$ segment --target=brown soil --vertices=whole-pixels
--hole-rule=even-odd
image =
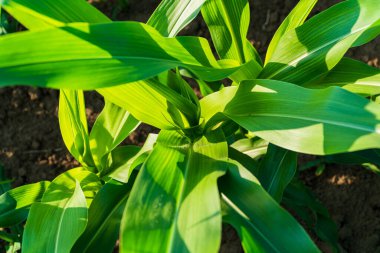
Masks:
[[[13,185],[17,186],[42,180],[51,180],[62,171],[79,165],[67,151],[60,136],[57,114],[58,92],[54,90],[39,89],[22,87],[0,88],[0,164],[4,165],[8,177],[14,179]],[[342,247],[346,252],[361,253],[380,252],[380,194],[376,194],[380,187],[380,178],[370,172],[359,167],[335,166],[328,168],[322,176],[317,177],[311,172],[302,175],[306,184],[311,187],[323,203],[327,206],[339,228],[339,240]],[[261,55],[264,55],[267,45],[279,24],[298,0],[257,0],[251,1],[251,26],[249,34],[249,38],[257,48]],[[160,1],[156,0],[128,0],[128,7],[115,12],[115,1],[105,1],[93,3],[107,13],[112,13],[119,20],[129,20],[146,21],[152,11]],[[362,47],[352,50],[348,55],[378,67],[378,58],[380,51],[380,38]],[[91,125],[102,107],[103,101],[99,95],[93,92],[86,93],[87,113]],[[235,232],[228,226],[224,234],[222,252],[242,252],[241,247]],[[184,30],[183,35],[197,35],[209,38],[208,31],[200,18],[190,26]],[[150,128],[144,125],[128,139],[129,143],[141,144]],[[320,0],[314,12],[316,13],[339,1],[325,0]],[[321,250],[328,252],[322,243]]]

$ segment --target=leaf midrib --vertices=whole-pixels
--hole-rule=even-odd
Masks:
[[[169,244],[166,250],[167,253],[175,252],[174,247],[176,239],[176,233],[175,233],[178,220],[179,212],[183,201],[184,195],[184,189],[185,189],[188,176],[191,158],[191,156],[193,152],[193,144],[192,144],[188,146],[188,151],[186,155],[187,159],[186,164],[184,170],[185,171],[182,183],[181,184],[179,197],[178,202],[178,206],[175,211],[173,222],[173,223],[169,237]]]
[[[77,186],[78,188],[78,182],[71,196],[65,203],[63,207],[63,211],[60,217],[58,224],[57,232],[55,237],[55,241],[54,246],[55,244],[54,252],[56,253],[58,252],[59,244],[60,240],[59,240],[61,232],[62,222],[63,222],[63,218],[65,215],[68,205],[71,203],[72,199],[73,198],[76,191]]]
[[[324,119],[313,118],[301,116],[296,116],[288,114],[284,114],[264,113],[257,113],[259,114],[239,115],[237,116],[240,117],[270,117],[287,118],[296,119],[313,122],[318,123],[323,123],[332,125],[340,127],[358,130],[370,133],[380,133],[380,128],[378,131],[375,127],[374,129],[359,126],[359,125],[340,122]],[[226,115],[232,119],[234,118],[234,116],[228,115]],[[284,129],[282,130],[286,130],[288,129]]]
[[[222,6],[223,13],[225,14],[224,16],[226,17],[225,22],[226,20],[226,25],[229,29],[232,35],[232,40],[236,47],[238,53],[239,61],[242,63],[244,63],[245,59],[242,49],[238,43],[238,37],[232,24],[231,17],[227,14],[229,13],[226,6],[225,5],[224,0],[221,0],[220,2]],[[240,30],[240,27],[239,28]]]

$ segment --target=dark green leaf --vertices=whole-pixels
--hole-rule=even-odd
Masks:
[[[112,180],[105,184],[96,196],[89,209],[88,222],[86,229],[75,244],[71,252],[91,253],[93,252],[112,253],[114,249],[119,233],[121,218],[131,189],[134,182],[135,175],[128,184],[125,184]]]
[[[238,231],[245,252],[265,252],[290,253],[319,252],[318,249],[308,235],[293,217],[287,212],[274,200],[270,196],[262,187],[257,180],[252,174],[239,164],[231,161],[228,173],[220,179],[218,184],[222,194],[224,216],[224,220],[233,226]]]
[[[268,146],[268,150],[265,156],[261,162],[257,173],[257,177],[263,187],[276,201],[280,203],[281,201],[284,190],[293,178],[296,172],[297,168],[297,153],[284,149],[271,144]]]

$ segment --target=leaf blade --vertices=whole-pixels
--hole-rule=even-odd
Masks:
[[[334,67],[346,53],[348,49],[354,46],[355,41],[365,34],[369,29],[380,21],[376,0],[360,0],[356,1],[348,1],[342,2],[315,16],[296,29],[288,31],[282,38],[272,55],[271,59],[267,64],[258,78],[272,79],[286,81],[302,85],[314,79],[318,79]]]
[[[228,173],[220,179],[219,186],[222,193],[225,214],[224,219],[236,228],[242,240],[243,247],[246,252],[320,252],[307,234],[294,218],[277,204],[260,185],[256,178],[243,167],[239,164],[231,161]]]
[[[122,223],[121,252],[139,251],[143,250],[153,252],[183,252],[187,251],[204,252],[216,252],[219,247],[221,224],[221,217],[219,211],[218,195],[216,185],[216,178],[223,173],[223,167],[219,167],[213,159],[206,157],[206,155],[215,159],[222,159],[226,154],[227,150],[226,143],[220,142],[209,143],[205,138],[192,145],[183,137],[172,132],[162,131],[155,147],[141,170],[126,207]],[[207,198],[207,206],[202,205]],[[198,169],[203,163],[202,170]],[[151,222],[152,218],[157,222]]]

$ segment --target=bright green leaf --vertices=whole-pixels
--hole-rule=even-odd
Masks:
[[[343,58],[325,77],[312,83],[307,84],[305,87],[312,88],[323,88],[333,86],[338,86],[343,88],[349,91],[365,96],[372,96],[380,94],[380,69],[369,66],[365,63],[348,58]]]
[[[85,112],[85,104],[84,100],[83,91],[79,90],[60,90],[59,107],[59,111],[58,113],[60,126],[62,137],[66,146],[70,152],[82,165],[91,167],[94,165],[91,153],[88,134],[86,113]]]
[[[358,38],[365,40],[369,36],[361,37],[374,25],[379,23],[380,19],[378,8],[378,0],[351,0],[342,2],[313,17],[297,28],[289,31],[281,38],[269,61],[258,78],[273,79],[291,82],[297,84],[303,84],[315,79],[317,79],[324,75],[335,66],[353,45]]]
[[[9,190],[0,196],[0,227],[8,227],[16,225],[23,221],[27,218],[28,212],[29,207],[34,203],[40,201],[44,193],[50,182],[46,181],[42,181],[42,182],[21,186],[17,188]]]
[[[232,1],[224,0],[207,0],[202,9],[202,15],[206,22],[211,34],[211,36],[217,51],[221,59],[232,59],[236,60],[240,63],[245,63],[253,60],[256,62],[261,62],[260,58],[254,48],[247,40],[247,36],[250,19],[250,12],[248,0],[236,0]],[[256,78],[254,75],[251,79]]]
[[[41,1],[27,0],[1,0],[1,6],[28,29],[36,30],[56,26],[63,26],[65,23],[76,22],[103,23],[111,21],[107,17],[86,1],[78,0],[45,0]]]
[[[168,37],[174,37],[187,25],[196,17],[200,10],[202,6],[206,0],[163,0],[154,12],[148,21],[147,24],[157,29],[163,36]]]
[[[110,177],[121,182],[127,183],[132,172],[135,168],[143,163],[146,159],[151,151],[152,151],[157,139],[157,134],[149,134],[142,148],[134,146],[124,146],[117,148],[112,152],[108,162],[109,164],[108,169],[104,174]]]
[[[300,0],[298,3],[290,13],[281,24],[274,35],[268,47],[266,57],[266,63],[271,59],[273,53],[276,49],[278,45],[282,38],[288,31],[293,30],[303,24],[317,2],[317,0]]]
[[[236,71],[236,62],[231,60],[221,62],[223,69],[213,56],[208,43],[205,39],[190,37],[164,38],[157,31],[145,24],[134,22],[115,22],[103,24],[70,24],[66,26],[38,31],[23,32],[0,37],[0,47],[8,49],[0,52],[0,86],[18,84],[36,85],[45,87],[85,89],[92,89],[121,84],[149,78],[167,70],[181,66],[188,69],[201,79],[211,81],[223,79]],[[24,57],[27,50],[29,57]]]
[[[216,183],[217,178],[224,173],[225,165],[223,161],[227,155],[227,144],[221,140],[220,132],[210,134],[193,143],[184,137],[173,131],[161,131],[154,149],[144,164],[133,188],[124,213],[121,230],[121,252],[218,252],[221,236],[221,218],[219,196]]]
[[[130,113],[125,110],[106,100],[104,108],[97,118],[94,124],[89,137],[91,152],[94,161],[97,168],[103,169],[106,167],[107,157],[104,157],[108,154],[120,144],[129,134],[135,130],[139,123]]]
[[[227,87],[222,92],[213,94],[201,101],[202,111],[206,111],[205,119],[209,118],[214,113],[220,112],[207,124],[211,126],[220,121],[225,119],[221,113],[262,138],[278,146],[295,151],[319,155],[361,150],[380,147],[380,109],[379,105],[337,87],[332,87],[327,89],[315,90],[306,89],[292,84],[271,80],[256,80],[244,82],[239,87]],[[228,97],[223,96],[228,93]],[[208,105],[211,105],[210,111]]]
[[[34,203],[31,208],[29,217],[25,229],[23,240],[23,252],[28,253],[42,252],[57,253],[69,253],[75,242],[85,229],[87,222],[87,208],[86,199],[78,181],[73,188],[69,188],[65,185],[57,183],[53,181],[45,193],[40,203]]]

